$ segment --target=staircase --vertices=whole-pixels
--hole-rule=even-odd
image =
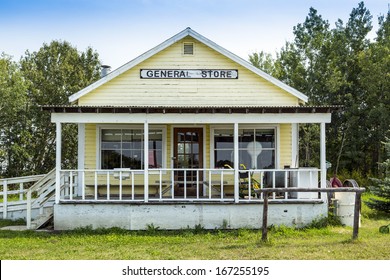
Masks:
[[[35,183],[32,187],[28,189],[27,194],[27,213],[26,217],[27,225],[27,229],[38,229],[42,227],[46,224],[53,219],[53,209],[55,192],[56,178],[56,173],[54,168],[42,178]],[[32,209],[39,209],[39,215],[32,221]]]
[[[13,178],[0,179],[2,190],[0,193],[0,201],[3,200],[0,203],[0,212],[2,212],[3,219],[17,219],[22,218],[26,220],[27,229],[38,229],[47,225],[51,221],[53,220],[53,206],[55,202],[56,171],[53,168],[48,174]]]

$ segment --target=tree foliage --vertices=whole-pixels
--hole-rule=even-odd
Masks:
[[[50,119],[50,114],[41,110],[40,105],[59,105],[68,104],[68,97],[72,94],[87,86],[98,79],[100,74],[100,64],[97,53],[90,48],[83,52],[79,51],[69,43],[65,41],[53,41],[49,44],[45,44],[36,52],[27,51],[18,64],[14,63],[12,77],[19,82],[18,86],[21,98],[12,100],[20,107],[15,107],[13,120],[4,129],[2,136],[2,142],[11,142],[10,147],[1,145],[6,148],[7,160],[3,167],[3,176],[18,176],[30,174],[46,173],[55,166],[55,128]],[[63,129],[63,160],[65,167],[74,167],[76,162],[77,140],[77,128],[72,125],[65,125]],[[7,85],[8,90],[15,92],[13,88]],[[7,73],[1,69],[1,76]],[[13,141],[16,136],[17,140]]]
[[[379,164],[380,169],[383,174],[381,179],[373,178],[374,186],[370,187],[371,192],[377,196],[377,198],[372,198],[368,201],[366,203],[370,208],[388,213],[390,213],[390,139],[384,145],[387,152],[387,159]]]
[[[379,27],[376,40],[370,41],[367,37],[372,28],[372,16],[362,1],[357,7],[353,8],[346,23],[339,19],[333,28],[314,8],[310,8],[308,15],[303,23],[299,23],[293,28],[294,40],[286,43],[276,55],[273,66],[267,66],[275,77],[306,94],[309,98],[308,105],[343,105],[343,111],[334,113],[332,117],[332,123],[327,126],[327,157],[336,170],[345,169],[349,171],[356,170],[361,170],[363,174],[378,173],[378,163],[383,157],[384,153],[381,144],[389,134],[390,118],[390,72],[390,50],[389,41],[390,25],[389,10],[386,16],[379,17]],[[319,131],[316,126],[300,125],[301,142],[300,149],[300,159],[302,165],[317,165],[318,161],[319,141]],[[256,57],[252,54],[249,59],[256,67],[264,67],[264,61],[268,54],[263,54],[262,63],[255,64],[252,60]]]
[[[1,161],[0,172],[5,173],[8,167],[14,163],[16,157],[22,157],[25,153],[22,147],[23,146],[24,134],[23,129],[27,119],[26,112],[26,104],[27,100],[26,91],[26,84],[17,63],[13,62],[10,56],[3,54],[0,57],[0,163]]]

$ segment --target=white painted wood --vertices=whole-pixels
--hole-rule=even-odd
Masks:
[[[150,124],[195,124],[219,124],[236,123],[256,124],[260,123],[264,124],[289,123],[331,123],[331,113],[301,113],[265,114],[195,114],[128,114],[120,113],[116,114],[106,113],[52,113],[51,117],[51,121],[55,123],[59,122],[66,123],[95,123],[126,124],[142,124],[146,122]]]
[[[149,124],[146,120],[144,123],[144,201],[147,202],[148,202],[149,196]]]
[[[325,122],[321,123],[320,138],[320,161],[321,177],[320,175],[321,188],[326,188],[326,129],[325,131],[326,127]],[[328,196],[324,193],[321,193],[322,200]]]
[[[23,198],[24,192],[24,185],[23,183],[19,183],[19,192],[20,190],[19,196],[19,200],[23,201],[21,200],[25,199]]]
[[[78,169],[82,170],[83,169],[85,168],[85,124],[83,123],[78,123]],[[77,195],[81,196],[81,188],[78,188],[78,192]],[[81,186],[81,178],[79,178],[78,185]]]
[[[58,204],[60,200],[61,180],[60,182],[61,177],[60,176],[61,166],[62,156],[61,158],[62,150],[62,133],[61,122],[56,122],[56,181],[55,200],[56,204]]]
[[[293,123],[291,124],[292,128],[292,144],[291,151],[292,149],[291,167],[293,168],[297,168],[299,165],[299,124],[297,123]]]
[[[3,219],[7,219],[7,205],[8,201],[7,203],[8,197],[8,189],[7,180],[3,180]]]
[[[73,171],[70,171],[69,186],[69,199],[72,200],[73,200],[74,193],[73,180]]]
[[[26,225],[27,229],[31,229],[32,213],[32,194],[31,190],[32,189],[28,190],[27,194],[26,211]]]
[[[234,125],[234,197],[235,203],[238,203],[239,201],[239,127],[237,122],[235,122]]]

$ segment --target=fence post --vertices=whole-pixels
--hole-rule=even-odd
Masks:
[[[264,192],[264,196],[263,213],[262,231],[262,241],[267,241],[268,239],[267,235],[268,211],[268,191]]]
[[[7,180],[4,180],[3,183],[3,219],[7,219],[7,199],[8,193],[7,184]]]
[[[20,190],[19,196],[19,200],[22,201],[23,201],[24,197],[24,185],[25,184],[21,183],[19,185],[19,192]]]
[[[32,196],[30,188],[27,193],[27,197],[26,212],[26,225],[27,229],[31,229],[31,219],[32,213],[31,215],[32,209],[32,204],[31,202]]]
[[[360,217],[361,199],[361,192],[357,191],[355,195],[354,215],[353,230],[353,235],[352,239],[356,239],[358,238],[359,224]]]

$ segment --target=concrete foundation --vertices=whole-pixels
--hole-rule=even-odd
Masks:
[[[61,204],[54,205],[54,226],[55,230],[69,230],[77,228],[90,226],[95,229],[117,227],[130,230],[144,230],[151,225],[160,229],[176,229],[193,228],[197,225],[200,225],[206,229],[227,228],[233,229],[244,228],[261,228],[263,207],[262,203],[235,204],[207,203],[187,203],[183,204],[173,203],[152,203],[146,204],[104,203],[71,203]],[[327,215],[327,204],[323,202],[319,202],[307,201],[309,202],[269,204],[268,217],[268,225],[284,225],[288,226],[301,227],[309,223],[316,218]]]

